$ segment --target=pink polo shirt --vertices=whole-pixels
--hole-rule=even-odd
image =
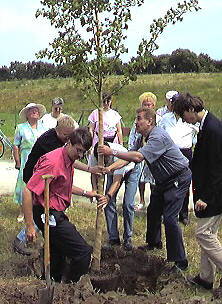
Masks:
[[[49,207],[58,211],[63,211],[70,205],[71,199],[72,188],[73,180],[73,162],[68,156],[66,151],[66,147],[61,147],[50,152],[42,156],[37,163],[34,169],[33,175],[27,184],[28,189],[33,192],[33,205],[40,205],[44,206],[44,194],[45,180],[43,180],[41,176],[47,174],[51,174],[55,176],[51,181],[49,186],[50,192],[50,202]]]

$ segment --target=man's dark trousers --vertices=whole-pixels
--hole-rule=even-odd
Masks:
[[[53,215],[56,221],[56,226],[54,227],[50,226],[50,259],[51,275],[55,281],[60,282],[62,277],[63,272],[65,267],[65,259],[67,256],[71,260],[67,276],[67,280],[70,281],[77,282],[82,275],[88,272],[88,270],[91,258],[92,247],[87,244],[80,234],[76,229],[74,225],[70,223],[67,216],[62,212],[50,209],[50,215]],[[33,215],[34,221],[43,234],[44,236],[44,225],[42,221],[41,216],[44,212],[44,208],[41,206],[33,206]]]
[[[182,233],[181,229],[178,223],[178,216],[183,204],[184,198],[188,190],[190,184],[191,178],[191,172],[189,168],[187,170],[179,175],[179,176],[160,185],[156,185],[153,190],[151,194],[150,204],[147,209],[147,225],[146,242],[152,246],[158,244],[161,240],[161,217],[163,214],[164,220],[166,238],[167,260],[170,261],[182,261],[186,259],[186,255],[183,242]]]

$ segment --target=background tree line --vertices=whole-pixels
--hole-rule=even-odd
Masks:
[[[145,67],[144,64],[138,65],[136,73],[139,74],[150,74],[173,73],[183,73],[194,72],[198,73],[221,72],[222,70],[222,60],[212,60],[207,54],[201,53],[198,56],[193,52],[188,49],[178,49],[173,51],[171,55],[167,54],[156,56],[151,56],[149,61]],[[36,79],[50,77],[54,78],[59,77],[65,78],[68,77],[72,77],[73,73],[71,66],[67,64],[56,65],[56,64],[38,61],[34,61],[26,63],[16,61],[11,63],[9,67],[3,65],[0,69],[0,81],[28,79]],[[128,63],[124,63],[119,59],[107,58],[107,66],[112,67],[112,73],[118,75],[123,75],[124,68],[130,63],[139,61],[139,57],[132,57]]]

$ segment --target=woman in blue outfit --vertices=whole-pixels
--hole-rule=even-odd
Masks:
[[[135,211],[141,210],[145,205],[145,197],[144,199],[145,193],[145,185],[146,183],[150,183],[151,189],[155,182],[149,169],[144,160],[140,165],[141,175],[140,173],[139,187],[140,199],[140,203],[136,204],[135,207]],[[139,96],[139,100],[142,107],[148,108],[150,109],[154,109],[157,101],[157,97],[151,92],[145,92]],[[134,124],[132,128],[129,136],[128,149],[130,150],[133,146],[138,138],[142,136],[140,134],[136,132],[135,123],[134,121]]]
[[[23,170],[29,154],[34,144],[38,137],[46,131],[42,123],[38,120],[45,114],[46,110],[44,106],[40,104],[30,103],[20,111],[19,115],[23,123],[17,125],[15,132],[14,140],[14,144],[13,151],[15,163],[15,168],[19,170],[16,184],[14,194],[14,202],[20,204],[20,210],[18,218],[17,217],[18,222],[22,222],[24,218],[22,206],[22,192],[26,184],[23,181]]]

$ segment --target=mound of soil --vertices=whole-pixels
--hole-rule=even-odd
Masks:
[[[140,250],[134,250],[130,253],[125,252],[121,247],[115,247],[111,249],[102,250],[101,263],[101,268],[100,272],[90,272],[88,275],[82,276],[78,283],[72,284],[56,283],[53,301],[54,304],[72,304],[133,304],[162,304],[166,303],[199,304],[205,304],[209,303],[203,298],[197,297],[190,298],[186,289],[190,288],[183,273],[169,274],[170,267],[165,260],[154,255],[150,255]],[[45,287],[45,281],[38,280],[30,276],[22,281],[13,280],[0,282],[0,303],[4,304],[8,303],[13,304],[38,304],[41,289]],[[33,272],[39,274],[40,267],[36,267],[37,263],[36,254],[32,258],[34,262],[32,264],[28,258],[27,261],[28,265],[34,265]],[[220,301],[212,300],[211,303],[221,303]]]

